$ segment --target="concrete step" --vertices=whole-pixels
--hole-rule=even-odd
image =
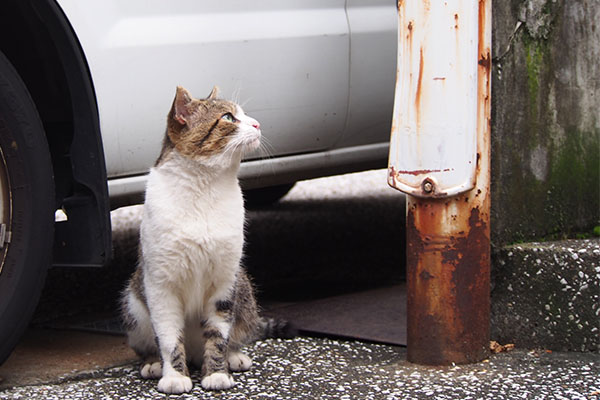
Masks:
[[[600,239],[588,239],[551,242],[517,244],[504,247],[494,253],[492,279],[493,284],[492,297],[492,338],[502,342],[514,343],[521,347],[534,347],[565,351],[600,351]]]

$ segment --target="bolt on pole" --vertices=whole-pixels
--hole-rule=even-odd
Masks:
[[[438,365],[478,362],[489,355],[490,287],[490,135],[491,95],[491,0],[450,0],[442,2],[415,0],[399,0],[398,71],[390,151],[388,184],[407,193],[407,318],[408,360],[419,364]]]

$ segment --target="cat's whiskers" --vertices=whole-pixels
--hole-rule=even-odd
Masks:
[[[272,158],[275,151],[275,148],[265,136],[262,136],[259,147],[256,151],[261,153],[261,158],[271,159]]]
[[[245,141],[244,137],[237,136],[228,142],[225,147],[223,151],[219,156],[223,162],[224,165],[229,165],[234,162],[234,156],[241,150],[240,148],[245,145]]]
[[[268,139],[264,136],[262,136],[259,146],[253,153],[257,155],[256,159],[272,159],[274,158],[273,154],[275,150],[273,146],[269,143]],[[266,167],[263,167],[268,170],[260,169],[258,172],[259,176],[270,174],[275,174],[275,163],[265,163]]]

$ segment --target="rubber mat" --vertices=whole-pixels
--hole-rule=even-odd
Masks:
[[[266,306],[264,312],[269,316],[282,318],[291,322],[302,332],[336,336],[406,346],[406,289],[404,284],[390,287],[301,302],[282,306]]]
[[[119,315],[109,315],[101,314],[97,315],[93,314],[81,317],[73,316],[66,317],[56,320],[54,320],[35,326],[39,328],[65,330],[72,330],[95,333],[115,335],[124,335],[126,332],[124,325]]]
[[[274,303],[262,305],[263,313],[268,316],[281,318],[292,322],[301,333],[313,334],[342,337],[398,345],[406,345],[406,292],[405,285],[397,285],[390,287],[377,289],[300,302],[280,304]],[[90,316],[82,320],[55,321],[46,327],[58,329],[72,329],[91,332],[114,334],[124,334],[124,328],[119,317]]]

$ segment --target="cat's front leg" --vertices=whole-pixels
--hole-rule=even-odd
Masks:
[[[159,392],[170,394],[179,394],[191,391],[193,385],[187,368],[184,349],[182,339],[176,346],[174,350],[166,357],[170,357],[170,359],[164,359],[165,355],[163,351],[163,377],[159,380],[157,388]]]
[[[183,312],[183,307],[178,299],[174,294],[164,291],[158,292],[148,295],[148,304],[150,311],[153,326],[156,334],[161,357],[163,362],[162,369],[162,378],[159,380],[157,388],[159,392],[170,394],[179,394],[191,391],[193,385],[187,369],[184,339],[183,335],[185,322]]]
[[[204,389],[211,390],[219,390],[231,388],[235,383],[227,368],[227,356],[229,336],[233,319],[233,303],[229,300],[215,302],[214,314],[205,321],[203,334],[205,341],[203,368],[203,377],[201,384]]]

